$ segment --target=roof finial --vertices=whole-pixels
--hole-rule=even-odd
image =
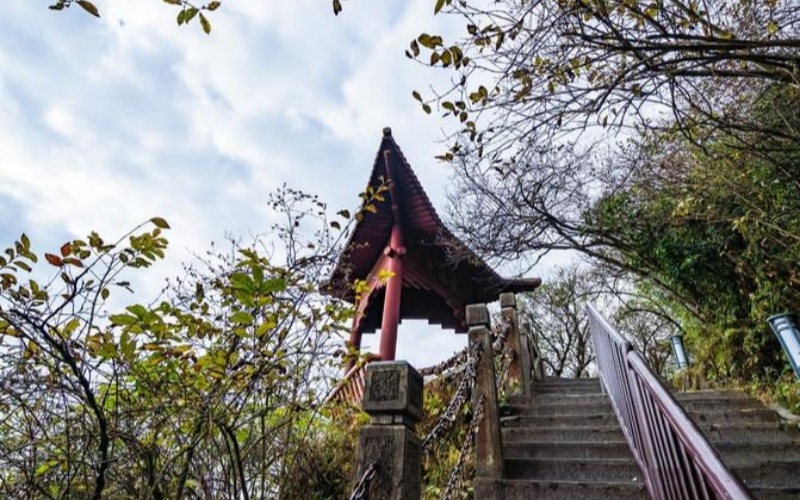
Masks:
[[[392,132],[390,127],[384,127],[383,130],[383,136],[386,137],[390,137],[392,136]]]

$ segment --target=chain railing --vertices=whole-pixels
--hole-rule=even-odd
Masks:
[[[473,343],[446,360],[418,371],[422,376],[436,377],[441,381],[447,382],[451,377],[458,376],[458,385],[445,410],[436,421],[422,441],[420,446],[423,456],[433,452],[435,445],[441,442],[453,429],[463,408],[470,402],[477,379],[478,364],[482,356],[483,344]],[[446,500],[452,497],[464,477],[464,468],[468,458],[475,448],[479,428],[485,417],[487,402],[482,394],[474,401],[473,416],[465,435],[466,440],[460,447],[459,456],[455,465],[451,470],[441,498]],[[369,360],[365,359],[350,370],[325,401],[344,400],[355,403],[354,397],[358,397],[359,402],[363,394],[366,369]],[[501,373],[508,373],[508,369],[513,353],[506,344],[513,325],[504,320],[490,330],[489,339],[491,343],[492,365],[496,356],[501,356]],[[376,471],[373,463],[365,470],[349,498],[353,500],[368,500],[369,483],[375,475]],[[503,379],[502,375],[498,381],[502,387]],[[360,390],[354,388],[360,384]]]
[[[377,473],[377,462],[373,462],[368,465],[349,498],[349,500],[368,500],[367,493],[370,483]]]
[[[651,497],[657,500],[696,498],[732,499],[741,500],[752,498],[741,482],[722,462],[717,453],[643,359],[631,346],[600,314],[592,305],[587,305],[587,309],[600,377],[608,393],[624,434],[636,461],[644,474],[646,485]]]

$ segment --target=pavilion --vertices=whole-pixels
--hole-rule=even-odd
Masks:
[[[415,174],[392,136],[391,129],[385,128],[369,181],[365,204],[346,247],[324,291],[328,294],[356,305],[349,342],[356,349],[360,349],[362,334],[381,330],[378,356],[382,361],[395,360],[398,326],[403,319],[423,319],[460,333],[466,333],[465,308],[467,304],[492,302],[503,292],[531,292],[540,285],[541,279],[508,279],[500,276],[447,229],[438,216]]]

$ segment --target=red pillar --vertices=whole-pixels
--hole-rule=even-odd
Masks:
[[[406,251],[402,239],[402,232],[400,226],[397,222],[393,225],[389,245],[384,251],[389,259],[387,270],[394,274],[387,280],[381,328],[381,335],[379,349],[379,356],[382,361],[390,361],[395,359],[397,340],[397,331],[400,319],[400,306],[402,286],[403,262],[403,256]]]

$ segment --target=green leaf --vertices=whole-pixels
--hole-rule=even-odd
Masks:
[[[331,227],[335,229],[340,230],[341,228],[341,226],[339,222],[335,221],[331,221],[330,224]]]
[[[170,227],[165,219],[164,219],[160,217],[155,217],[149,220],[153,224],[157,227],[163,229],[170,229]]]
[[[350,219],[351,218],[351,214],[349,210],[342,210],[337,213],[337,214],[346,219]]]
[[[200,18],[200,22],[203,30],[206,34],[210,34],[211,30],[211,25],[207,18],[206,18],[201,12],[199,16]]]
[[[180,5],[182,4],[182,0],[162,0],[166,3],[173,5]]]
[[[287,287],[286,281],[281,278],[273,278],[265,281],[261,288],[261,292],[265,294],[279,292],[285,290]]]
[[[773,20],[771,20],[768,24],[767,29],[769,33],[773,35],[777,33],[779,29],[779,25]]]
[[[184,23],[187,24],[197,15],[199,11],[197,8],[191,7],[187,9],[185,9],[184,19]]]
[[[65,338],[69,338],[81,324],[80,320],[77,318],[73,318],[65,325],[63,330]]]
[[[206,7],[206,9],[210,11],[214,11],[217,9],[221,6],[221,2],[217,1],[211,1]]]
[[[430,106],[427,104],[423,104],[422,108],[423,110],[426,114],[430,114],[432,110]]]
[[[243,311],[239,311],[230,316],[230,322],[238,324],[249,325],[253,323],[254,319],[249,313]]]
[[[332,2],[334,14],[337,15],[342,11],[342,5],[340,0],[333,0],[333,2]]]
[[[446,4],[446,0],[437,0],[437,1],[434,7],[434,15],[438,14],[445,5]]]
[[[113,325],[127,326],[135,324],[137,321],[136,317],[125,314],[119,314],[117,315],[111,315],[109,318]]]
[[[100,16],[99,12],[96,6],[87,0],[77,0],[76,3],[80,6],[86,11],[92,15],[99,18]]]

